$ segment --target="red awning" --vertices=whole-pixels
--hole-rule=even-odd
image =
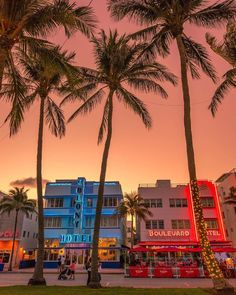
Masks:
[[[181,248],[171,247],[167,247],[165,248],[158,248],[152,249],[156,252],[200,252],[203,250],[200,248]]]
[[[153,250],[148,248],[142,247],[135,247],[137,248],[132,248],[128,251],[131,252],[152,252]]]
[[[225,252],[229,253],[236,252],[236,248],[230,247],[223,247],[221,248],[213,248],[213,251],[216,252]]]
[[[143,246],[158,246],[156,247],[164,246],[168,246],[166,247],[173,246],[195,246],[199,245],[199,243],[195,241],[143,241],[138,243],[140,244],[138,245]]]

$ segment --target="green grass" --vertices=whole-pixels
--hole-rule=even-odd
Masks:
[[[91,289],[84,287],[61,287],[57,286],[43,287],[33,287],[17,286],[12,287],[4,287],[0,288],[0,294],[3,295],[208,295],[212,293],[206,289],[150,289],[120,288],[109,288],[95,289]]]

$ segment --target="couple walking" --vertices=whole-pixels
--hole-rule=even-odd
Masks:
[[[89,285],[91,278],[91,257],[89,257],[85,265],[85,267],[87,271],[88,276],[87,279],[87,286]],[[102,266],[99,257],[98,259],[98,263],[99,263],[98,267],[98,271],[99,281],[101,281],[101,266]]]

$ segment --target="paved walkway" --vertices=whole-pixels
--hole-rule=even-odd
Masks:
[[[124,287],[147,288],[212,288],[212,283],[210,279],[173,279],[139,278],[124,278],[124,276],[120,274],[102,274],[102,285],[105,287]],[[26,285],[28,281],[32,274],[20,272],[16,273],[0,272],[0,286]],[[86,284],[87,274],[76,274],[76,279],[63,281],[57,280],[57,274],[55,273],[53,274],[45,274],[46,281],[49,286],[57,285],[60,286],[81,286]],[[236,289],[236,279],[231,279],[230,282]]]

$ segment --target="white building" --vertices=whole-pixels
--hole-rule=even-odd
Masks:
[[[225,226],[226,235],[228,240],[232,241],[233,248],[234,247],[236,247],[236,230],[235,226],[236,220],[236,201],[235,203],[231,202],[226,202],[224,201],[229,201],[230,188],[232,187],[236,187],[236,170],[235,168],[230,171],[226,173],[225,173],[216,180],[217,187],[218,189],[218,193],[220,197],[223,219]]]

